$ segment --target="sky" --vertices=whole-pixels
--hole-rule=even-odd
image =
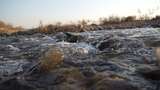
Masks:
[[[45,24],[53,23],[59,21],[64,23],[72,21],[74,22],[79,20],[86,19],[93,20],[97,20],[101,17],[107,17],[112,15],[119,16],[139,15],[144,14],[150,14],[155,13],[152,15],[156,14],[160,14],[160,0],[0,0],[0,20],[4,21],[13,25],[18,25],[28,28],[33,27],[39,25],[40,20],[41,21]],[[142,11],[139,14],[138,11]]]

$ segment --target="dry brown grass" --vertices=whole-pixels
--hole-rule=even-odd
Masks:
[[[40,59],[40,63],[41,61],[40,66],[41,71],[46,72],[48,72],[54,70],[57,66],[58,65],[59,65],[63,62],[64,56],[63,52],[59,49],[61,48],[52,48],[46,52]]]
[[[138,28],[150,26],[156,27],[160,27],[160,16],[156,16],[152,18],[150,17],[143,16],[140,18],[139,16],[139,18],[135,16],[120,17],[116,16],[111,16],[107,18],[102,18],[98,21],[96,21],[100,23],[99,24],[95,24],[95,22],[84,20],[78,22],[80,23],[76,24],[76,23],[61,25],[60,23],[56,24],[42,25],[42,22],[39,27],[30,29],[25,31],[24,32],[23,28],[18,27],[14,27],[11,25],[5,23],[1,21],[0,22],[0,34],[3,33],[5,33],[13,35],[32,35],[37,33],[48,34],[54,34],[58,32],[78,32],[91,31],[98,30],[113,29],[119,29],[134,28]]]
[[[19,31],[21,30],[12,29],[8,29],[0,28],[0,33],[5,33],[9,34],[14,33]]]
[[[5,33],[9,34],[17,32],[22,30],[22,28],[20,27],[13,27],[12,25],[4,23],[3,21],[0,21],[0,33]]]

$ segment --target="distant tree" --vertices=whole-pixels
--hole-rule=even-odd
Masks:
[[[57,22],[55,25],[59,27],[60,26],[63,24],[61,22]]]
[[[44,28],[43,23],[40,19],[39,23],[38,32],[43,32],[44,30],[43,31]]]
[[[128,22],[128,21],[132,21],[136,20],[136,16],[127,16],[129,17],[125,17],[121,18],[121,21]]]
[[[15,29],[19,30],[23,30],[25,29],[21,26],[17,26],[16,28],[15,26]]]
[[[108,19],[106,18],[99,18],[99,23],[100,25],[104,25],[108,23]]]
[[[160,19],[160,15],[158,15],[154,18],[159,19]]]
[[[150,20],[150,16],[146,14],[145,14],[141,16],[140,15],[139,20]]]
[[[160,20],[160,15],[158,15],[153,18],[151,19],[154,20]]]
[[[0,21],[0,27],[4,27],[5,25],[6,24],[2,21]]]
[[[119,17],[117,16],[111,16],[108,18],[108,22],[111,23],[119,23],[121,21]]]
[[[86,20],[82,20],[77,23],[79,24],[81,28],[85,28],[83,27],[87,26],[88,22]]]

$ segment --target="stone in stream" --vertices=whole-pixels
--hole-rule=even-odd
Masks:
[[[7,47],[11,50],[16,51],[20,51],[20,49],[16,47],[15,47],[12,45],[7,45]]]
[[[154,70],[158,70],[158,67],[153,65],[141,64],[143,65],[137,66],[136,71],[137,72],[141,74],[149,72]]]
[[[155,80],[160,80],[160,76],[159,78],[160,74],[160,66],[158,67],[151,67],[153,68],[149,67],[145,68],[147,69],[141,70],[141,74],[148,79]],[[155,51],[155,55],[157,59],[156,59],[159,66],[160,64],[160,48],[158,47],[156,47]]]
[[[157,38],[153,39],[155,40],[147,41],[146,44],[148,44],[148,46],[153,47],[159,47],[160,45],[160,40],[157,40]],[[147,42],[148,42],[149,43],[147,43]]]
[[[3,90],[34,90],[36,89],[32,87],[27,85],[24,85],[21,83],[16,79],[12,79],[10,80],[9,80],[4,83],[0,85],[0,89]]]
[[[20,42],[20,39],[16,37],[0,37],[0,43],[3,44],[7,44],[16,43]]]
[[[55,35],[59,42],[60,41],[64,41],[72,43],[80,42],[84,40],[84,37],[80,35],[77,33],[66,32],[62,33],[62,32]]]
[[[158,70],[155,70],[144,72],[141,74],[146,78],[151,80],[155,80],[159,81],[160,79],[159,75],[160,77],[160,69],[156,69]]]
[[[27,64],[28,64],[28,62],[23,60],[19,61],[0,61],[0,76],[11,76],[18,73],[21,74],[23,72],[25,71],[23,70],[27,69],[22,67]]]
[[[66,40],[67,42],[71,42],[72,43],[77,42],[81,40],[82,40],[83,37],[77,34],[67,33],[65,33],[67,37]]]
[[[108,38],[105,40],[100,41],[99,45],[98,43],[97,46],[98,50],[99,48],[98,56],[99,56],[103,59],[112,58],[119,57],[123,57],[127,59],[127,55],[129,56],[130,54],[130,58],[133,58],[133,60],[141,63],[147,62],[145,63],[154,63],[152,57],[151,59],[152,52],[153,51],[149,49],[151,48],[147,48],[142,41],[134,38],[130,38],[115,36],[110,36],[112,37]]]
[[[110,72],[102,72],[104,73],[100,73],[96,74],[93,76],[89,78],[87,86],[88,85],[89,85],[89,89],[87,90],[140,90],[140,88],[138,86],[134,85],[133,85],[124,78],[115,74],[116,73]]]
[[[113,52],[121,53],[126,52],[124,51],[130,52],[135,49],[143,48],[144,46],[143,42],[137,39],[129,38],[121,37],[117,36],[113,36],[109,38],[108,38],[105,40],[100,41],[100,42],[97,46],[97,47],[100,51]]]
[[[141,90],[139,88],[133,85],[128,83],[127,81],[122,80],[118,80],[106,79],[102,79],[104,80],[99,80],[101,81],[97,82],[97,84],[95,85],[93,90]]]
[[[141,74],[142,76],[149,80],[154,81],[154,84],[156,84],[156,89],[154,90],[159,90],[160,88],[160,82],[159,84],[160,78],[160,69],[157,69],[148,71],[142,73],[141,71]]]

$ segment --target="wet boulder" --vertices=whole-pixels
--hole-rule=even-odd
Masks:
[[[20,39],[14,36],[9,36],[11,37],[0,37],[0,40],[1,44],[8,44],[20,42]]]
[[[57,40],[57,42],[64,41],[66,38],[67,36],[64,32],[60,32],[54,35],[54,36]]]
[[[5,90],[34,90],[36,89],[32,87],[27,85],[23,85],[23,84],[19,82],[20,81],[16,79],[12,79],[10,80],[9,80],[4,83],[0,85],[0,89]]]
[[[122,52],[129,51],[140,48],[143,48],[144,46],[143,42],[137,39],[129,38],[114,36],[112,37],[111,37],[101,41],[100,42],[97,46],[97,48],[101,51],[107,51],[105,52],[109,51],[107,52],[114,51],[118,53],[119,51],[121,53]]]
[[[66,33],[68,32],[65,33],[67,37],[66,36],[66,41],[69,42],[73,43],[76,42],[77,42],[81,41],[85,38],[77,33],[78,34],[70,33]]]
[[[99,49],[98,55],[99,55],[105,58],[112,58],[121,56],[126,57],[128,55],[130,55],[130,57],[135,57],[135,56],[139,58],[140,60],[137,61],[143,60],[141,61],[146,60],[147,63],[154,63],[155,61],[154,57],[151,57],[154,55],[153,48],[148,47],[147,48],[144,44],[142,40],[134,38],[128,38],[124,37],[114,36],[115,37],[108,38],[105,40],[100,41],[99,45],[98,43],[97,45],[97,49]]]
[[[22,60],[20,61],[0,61],[0,77],[3,76],[10,76],[14,75],[18,73],[20,74],[26,70],[28,68],[23,67],[26,65],[30,63],[29,62]]]
[[[84,37],[78,33],[64,32],[65,33],[61,33],[63,32],[59,33],[55,35],[59,42],[60,41],[64,41],[72,43],[80,42],[84,40]]]
[[[139,88],[133,85],[128,83],[127,81],[121,80],[114,80],[110,79],[112,80],[108,79],[103,79],[105,80],[102,80],[98,82],[97,83],[93,90],[141,90]]]

